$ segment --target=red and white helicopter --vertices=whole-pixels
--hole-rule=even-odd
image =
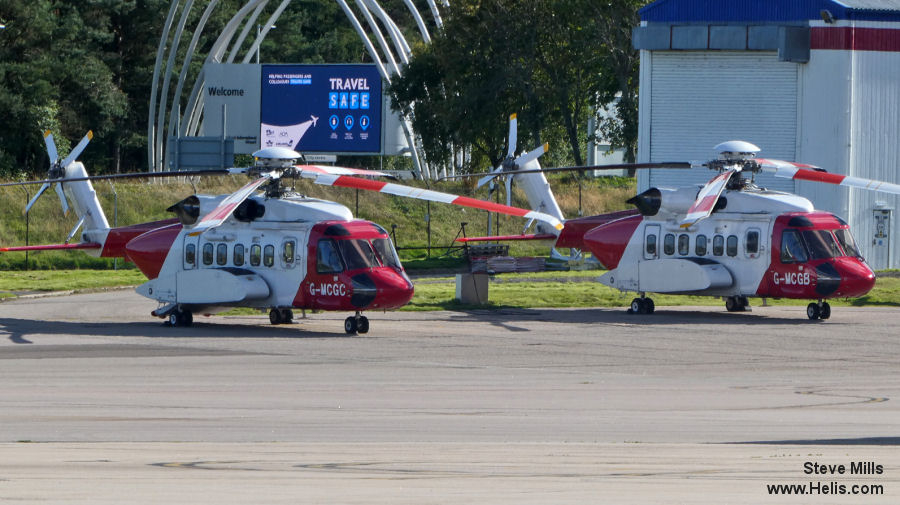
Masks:
[[[601,283],[625,292],[636,292],[639,296],[632,301],[629,313],[653,314],[654,301],[645,295],[650,292],[724,297],[727,311],[747,311],[750,297],[812,299],[806,310],[810,319],[828,319],[832,313],[827,299],[861,297],[873,288],[876,276],[861,256],[846,222],[831,213],[816,210],[808,199],[789,193],[767,190],[754,184],[754,175],[763,171],[776,176],[900,194],[900,185],[834,174],[811,165],[755,157],[760,148],[744,141],[729,141],[716,146],[720,158],[706,163],[686,162],[626,164],[541,169],[535,159],[526,164],[506,163],[482,179],[481,183],[501,175],[521,182],[532,207],[563,219],[566,227],[559,232],[539,225],[537,233],[500,237],[477,237],[462,240],[553,240],[555,247],[588,250],[608,271],[598,279]],[[650,168],[690,168],[704,166],[719,173],[702,187],[652,188],[628,200],[637,210],[564,220],[543,172],[593,169]],[[515,115],[510,124],[510,146],[514,146]]]
[[[149,280],[137,288],[138,293],[160,303],[152,315],[167,319],[172,326],[191,326],[194,314],[212,314],[236,307],[268,308],[271,324],[290,323],[295,308],[355,312],[344,321],[346,333],[366,333],[370,326],[363,310],[398,308],[410,302],[414,289],[402,266],[386,230],[375,223],[354,218],[348,208],[335,202],[304,197],[285,187],[285,178],[300,176],[320,184],[361,189],[469,207],[539,220],[556,230],[563,228],[559,219],[546,214],[475,199],[359,177],[389,176],[380,172],[336,167],[294,164],[302,156],[282,146],[254,152],[255,167],[197,172],[173,172],[88,176],[83,164],[75,160],[91,138],[90,132],[61,163],[51,133],[44,134],[52,166],[47,180],[2,185],[43,184],[26,208],[27,212],[40,195],[54,182],[65,212],[71,203],[80,221],[68,236],[70,240],[82,225],[81,243],[0,248],[4,251],[82,249],[93,256],[118,257],[134,262]],[[230,195],[192,195],[169,207],[178,218],[110,228],[90,180],[194,175],[198,174],[246,173],[253,180]]]

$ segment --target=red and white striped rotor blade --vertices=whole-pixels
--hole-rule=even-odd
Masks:
[[[390,177],[395,177],[391,174],[374,170],[367,170],[350,168],[335,166],[311,165],[297,165],[293,167],[302,172],[305,171],[320,174],[342,175],[361,176]]]
[[[698,194],[696,199],[685,217],[680,223],[680,228],[687,228],[697,222],[709,216],[712,212],[722,192],[730,179],[737,170],[731,169],[718,175],[705,184]]]
[[[215,208],[200,219],[189,234],[189,236],[196,236],[223,223],[243,201],[253,194],[258,187],[272,179],[272,174],[263,174],[260,178],[250,182],[224,199]]]
[[[762,159],[756,159],[764,172],[771,173],[778,177],[826,183],[894,194],[900,194],[900,185],[893,183],[836,174],[815,170],[817,167],[809,165],[778,160]]]
[[[548,214],[477,199],[397,184],[365,179],[342,175],[320,174],[309,172],[301,172],[302,177],[312,178],[319,184],[360,189],[385,193],[398,196],[449,204],[481,209],[487,211],[528,218],[536,219],[549,224],[558,230],[563,230],[563,223],[557,218]]]

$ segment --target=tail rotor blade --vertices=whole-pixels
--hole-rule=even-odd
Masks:
[[[27,204],[25,210],[26,215],[38,199],[43,193],[51,185],[48,183],[44,183]]]
[[[64,170],[70,164],[76,160],[77,158],[86,147],[90,141],[92,139],[93,135],[92,131],[89,131],[62,162],[60,167]]]
[[[486,184],[492,180],[496,177],[493,173],[503,171],[503,165],[500,165],[493,170],[490,175],[485,176],[479,179],[476,188],[479,188]]]
[[[522,155],[516,159],[516,163],[520,168],[531,161],[535,160],[543,154],[549,150],[549,143],[544,143],[543,145],[527,153]]]
[[[61,183],[56,183],[55,190],[60,200],[64,216],[67,216],[70,208],[67,201],[65,194],[62,187]]]
[[[47,150],[50,160],[50,164],[52,165],[58,161],[58,154],[53,136],[50,130],[46,130],[44,133],[44,139]]]
[[[509,119],[508,153],[506,157],[514,157],[517,141],[517,114],[512,114]]]

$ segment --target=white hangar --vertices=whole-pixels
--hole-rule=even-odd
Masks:
[[[633,30],[633,44],[640,52],[640,127],[638,145],[638,162],[705,161],[717,156],[712,147],[726,140],[742,139],[762,147],[759,156],[814,164],[834,173],[900,183],[900,0],[719,0],[659,0],[640,9],[641,25]],[[762,175],[756,179],[760,186],[797,193],[810,199],[818,209],[831,211],[848,221],[869,264],[875,269],[900,268],[899,196]],[[639,172],[638,191],[655,186],[679,186],[704,183],[714,175],[703,168],[690,170],[656,170]]]

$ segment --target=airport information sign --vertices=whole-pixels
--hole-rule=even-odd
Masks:
[[[348,65],[263,65],[261,74],[260,147],[285,146],[300,152],[349,153],[379,153],[381,148],[382,104],[382,81],[375,65],[352,64]]]

